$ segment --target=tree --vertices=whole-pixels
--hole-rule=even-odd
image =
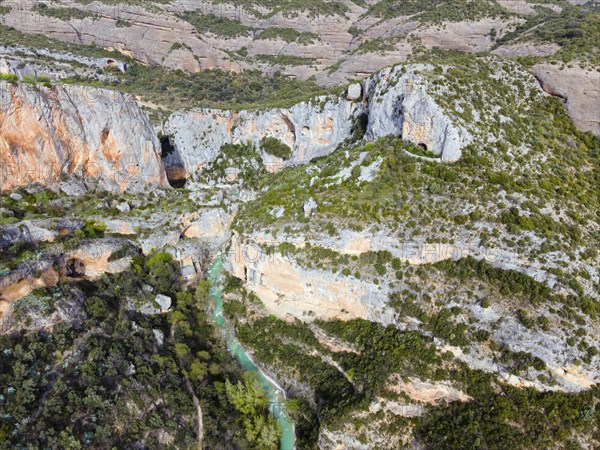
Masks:
[[[269,399],[259,383],[255,373],[249,371],[244,373],[244,380],[233,385],[228,379],[225,384],[225,389],[228,400],[243,417],[243,426],[247,440],[252,444],[254,448],[267,449],[277,449],[280,432],[274,419],[269,412]]]

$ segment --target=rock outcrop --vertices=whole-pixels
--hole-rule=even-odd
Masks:
[[[547,63],[542,63],[534,66],[532,71],[546,93],[559,98],[564,101],[569,113],[578,129],[591,132],[600,137],[600,75],[597,71],[585,69],[577,66],[564,68],[560,66]]]
[[[171,142],[176,150],[164,161],[168,171],[172,165],[178,167],[182,161],[187,174],[195,174],[216,158],[222,145],[251,142],[258,146],[261,140],[266,137],[275,137],[292,149],[292,155],[288,162],[293,164],[308,161],[313,158],[330,153],[351,134],[353,116],[361,105],[338,98],[320,97],[316,100],[297,104],[290,108],[280,108],[264,111],[235,111],[208,109],[197,109],[186,112],[178,112],[171,116],[165,125],[164,133],[171,136]],[[275,169],[281,165],[281,160],[264,153],[265,166]]]
[[[267,170],[276,171],[283,165],[305,163],[316,157],[327,155],[333,151],[342,143],[353,136],[355,125],[366,117],[368,121],[365,139],[371,141],[390,135],[399,136],[425,148],[444,161],[456,161],[461,155],[461,148],[471,142],[471,136],[460,127],[454,124],[450,118],[428,93],[426,79],[417,72],[426,66],[415,65],[388,68],[358,84],[351,85],[345,97],[318,97],[313,100],[297,104],[290,108],[280,108],[263,111],[234,111],[210,109],[198,109],[174,113],[164,125],[164,133],[169,136],[174,150],[165,160],[166,171],[177,171],[193,176],[218,157],[221,145],[251,142],[258,146],[264,137],[275,137],[293,150],[288,162],[264,153],[263,158]]]
[[[464,130],[454,125],[451,120],[444,111],[427,92],[427,81],[416,72],[424,67],[417,65],[415,66],[400,66],[385,69],[365,81],[364,86],[365,94],[369,100],[369,121],[366,134],[367,140],[375,140],[388,135],[398,135],[416,145],[420,146],[438,156],[444,161],[457,161],[461,155],[461,148],[468,144],[471,139],[470,135]]]
[[[228,270],[236,277],[242,280],[246,288],[257,294],[269,312],[281,318],[285,318],[289,315],[308,321],[316,319],[337,319],[348,320],[358,318],[389,323],[393,322],[393,314],[387,306],[387,288],[352,278],[317,270],[304,269],[279,252],[265,252],[257,242],[242,241],[234,235],[227,261]]]
[[[56,286],[59,281],[66,278],[95,280],[107,273],[120,273],[130,268],[131,256],[115,258],[119,251],[129,246],[129,242],[110,238],[87,243],[74,250],[57,253],[41,253],[34,258],[22,263],[15,269],[5,274],[0,274],[0,316],[7,310],[11,303],[20,299],[27,295],[37,288]]]
[[[56,186],[64,175],[74,175],[103,189],[116,192],[127,190],[139,191],[148,186],[169,187],[160,157],[160,145],[148,118],[141,110],[133,97],[117,92],[82,86],[36,86],[1,82],[0,87],[0,191],[7,191],[17,186],[35,182],[50,186]]]

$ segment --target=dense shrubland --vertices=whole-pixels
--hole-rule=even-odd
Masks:
[[[243,382],[240,369],[228,354],[208,315],[209,302],[207,282],[202,282],[194,289],[185,292],[180,284],[178,264],[166,253],[155,252],[147,257],[137,256],[133,258],[131,270],[118,275],[105,275],[97,282],[64,283],[55,288],[37,290],[14,306],[15,312],[24,323],[36,322],[42,317],[50,317],[56,309],[71,305],[73,317],[48,329],[15,332],[0,336],[0,409],[4,418],[0,427],[0,438],[5,445],[18,447],[93,448],[129,447],[142,444],[149,447],[162,448],[172,445],[189,449],[197,443],[196,415],[188,380],[203,409],[204,442],[212,448],[219,448],[224,441],[243,448],[270,448],[277,442],[278,430],[270,421],[264,398],[249,379]],[[156,293],[166,294],[174,300],[174,311],[166,315],[142,315],[133,305],[152,301]],[[255,399],[257,409],[250,411],[240,407],[240,398]],[[248,421],[254,424],[252,429],[259,437],[248,435]]]
[[[305,391],[294,393],[290,401],[297,428],[299,443],[306,448],[314,448],[319,429],[345,429],[349,423],[359,432],[364,425],[380,434],[414,433],[418,440],[428,448],[474,448],[483,445],[489,448],[547,448],[559,443],[568,443],[576,448],[579,441],[599,438],[597,404],[600,399],[598,389],[578,394],[554,392],[541,393],[531,388],[516,388],[497,381],[493,375],[470,369],[436,347],[431,338],[417,332],[401,331],[394,326],[386,326],[362,320],[342,321],[318,321],[310,326],[299,321],[285,322],[271,316],[264,317],[256,297],[244,291],[237,281],[228,282],[226,312],[238,331],[240,340],[254,351],[258,361],[271,369],[282,379],[310,386],[312,394],[307,397]],[[434,381],[452,380],[452,384],[470,396],[473,400],[425,407],[425,415],[419,418],[403,419],[393,414],[374,416],[366,422],[362,413],[370,403],[381,397],[391,402],[400,400],[411,403],[419,403],[390,391],[393,377],[406,380],[413,378]],[[334,351],[323,345],[314,333],[315,326],[336,342],[349,346],[353,351]],[[539,361],[529,355],[512,354],[504,348],[508,364],[531,364],[540,369]],[[382,416],[388,426],[380,427]],[[434,325],[434,336],[438,335]]]

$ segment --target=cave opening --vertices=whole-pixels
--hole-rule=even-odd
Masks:
[[[85,266],[82,260],[76,258],[72,258],[66,262],[65,267],[66,272],[66,276],[70,278],[81,278],[85,276]]]
[[[171,187],[176,188],[183,188],[186,183],[187,175],[184,164],[179,154],[171,141],[171,136],[160,133],[158,137],[161,145],[161,157],[164,166],[167,179]]]
[[[419,143],[418,146],[419,147],[423,150],[426,151],[428,151],[428,148],[426,144],[424,143]]]

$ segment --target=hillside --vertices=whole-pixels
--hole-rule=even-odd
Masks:
[[[219,69],[236,72],[280,73],[311,82],[299,89],[315,91],[364,77],[386,66],[413,59],[418,53],[436,48],[474,53],[491,52],[506,57],[522,58],[551,93],[567,99],[570,113],[582,130],[600,133],[597,79],[598,7],[591,2],[557,0],[536,2],[528,0],[508,1],[487,0],[475,2],[467,0],[421,1],[341,1],[283,2],[255,1],[205,2],[200,9],[186,1],[104,1],[86,2],[56,1],[49,4],[33,1],[22,2],[15,6],[4,0],[0,16],[3,46],[0,55],[9,61],[14,58],[14,45],[32,48],[59,47],[89,54],[107,53],[112,62],[120,60],[135,69],[130,73],[101,76],[106,66],[101,63],[96,71],[82,71],[81,64],[76,64],[77,80],[116,86],[144,97],[147,106],[173,111],[181,105],[209,100],[231,102],[264,102],[265,97],[278,101],[289,92],[272,83],[265,85],[255,77],[242,76],[240,83],[216,83],[213,77],[184,75]],[[38,75],[63,78],[66,60],[45,53],[42,66],[33,71]],[[23,49],[19,49],[15,64],[22,60]],[[191,99],[182,93],[191,89],[195,90]],[[69,45],[51,43],[41,35]],[[577,84],[570,83],[574,76],[580,80]]]
[[[470,0],[313,0],[309,1],[235,0],[199,4],[185,0],[72,0],[3,2],[0,9],[0,448],[365,449],[592,449],[600,447],[600,72],[597,4],[583,1]]]

